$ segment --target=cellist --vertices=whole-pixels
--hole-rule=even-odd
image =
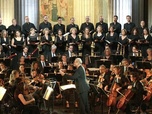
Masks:
[[[128,89],[131,89],[134,93],[133,97],[131,98],[127,105],[125,110],[126,114],[131,114],[132,112],[131,111],[131,107],[135,107],[139,108],[140,107],[143,100],[144,90],[143,86],[139,80],[139,76],[138,78],[139,73],[136,71],[134,71],[130,73],[130,79],[132,83],[128,86]]]

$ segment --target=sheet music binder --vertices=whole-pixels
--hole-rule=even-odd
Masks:
[[[0,87],[0,100],[1,102],[6,92],[6,89],[2,87]]]
[[[50,97],[53,92],[54,91],[52,87],[48,86],[43,96],[43,97],[45,100],[49,100]]]

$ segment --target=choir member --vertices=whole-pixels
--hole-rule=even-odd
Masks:
[[[10,39],[8,38],[8,34],[6,30],[3,30],[1,36],[0,43],[3,47],[3,51],[5,54],[5,56],[9,56],[10,52]]]
[[[42,23],[40,23],[39,28],[39,34],[40,32],[42,36],[43,35],[43,31],[46,27],[47,28],[51,31],[52,31],[52,25],[49,21],[48,23],[48,16],[46,15],[44,15],[43,19],[44,19]]]
[[[61,30],[62,34],[65,34],[65,26],[66,25],[62,24],[62,17],[58,17],[57,21],[58,19],[58,23],[54,25],[53,29],[53,33],[56,37],[58,34],[58,30]]]
[[[86,22],[82,23],[80,29],[80,31],[83,35],[86,27],[87,28],[88,28],[90,32],[91,36],[94,32],[94,27],[93,23],[89,22],[90,21],[90,17],[88,16],[86,16],[85,20],[86,18]]]
[[[89,56],[91,53],[91,49],[92,37],[90,33],[90,29],[89,28],[85,28],[84,33],[81,38],[82,42],[83,42],[83,46],[82,51],[83,55],[82,55],[85,59],[85,57],[88,53]],[[101,35],[101,34],[100,33],[100,35]]]
[[[28,50],[31,55],[31,56],[36,57],[38,56],[38,49],[37,48],[39,43],[39,39],[37,34],[35,33],[35,29],[33,28],[31,28],[29,34],[29,36],[27,38]],[[33,52],[34,52],[34,53],[33,54]]]
[[[79,34],[79,27],[76,23],[75,25],[75,18],[73,16],[70,20],[70,24],[69,25],[68,24],[66,28],[66,32],[70,32],[71,28],[76,28],[77,29],[77,33],[75,34]]]
[[[108,41],[107,45],[108,44],[113,54],[114,53],[115,53],[117,49],[117,45],[116,42],[118,38],[118,35],[115,31],[114,33],[115,29],[114,31],[114,26],[110,26],[109,31],[109,32],[106,37],[106,38],[104,39]]]
[[[13,47],[13,52],[19,54],[22,52],[23,48],[24,44],[25,46],[24,39],[25,38],[21,37],[21,35],[20,31],[16,31],[15,33],[15,37],[13,38],[11,42],[11,46]]]
[[[142,20],[140,23],[140,27],[138,27],[138,31],[140,36],[144,35],[143,34],[143,29],[146,28],[145,21]]]
[[[0,34],[1,36],[1,32],[4,30],[6,30],[6,26],[2,24],[2,18],[0,16]]]
[[[131,22],[131,16],[129,15],[126,16],[127,23],[124,24],[124,29],[128,30],[127,31],[127,35],[130,35],[132,30],[135,26],[135,23]]]
[[[93,39],[95,43],[95,50],[94,51],[99,53],[101,56],[103,52],[105,47],[104,38],[105,40],[106,35],[103,31],[102,27],[100,24],[97,28],[97,30],[95,34],[94,35]]]
[[[96,23],[96,30],[99,25],[102,26],[103,33],[105,33],[105,35],[108,31],[108,24],[102,21],[104,20],[102,16],[99,17],[99,21],[100,22]]]
[[[51,46],[52,38],[49,34],[49,30],[50,29],[46,28],[43,30],[43,34],[44,34],[41,39],[42,51],[44,55],[47,60],[49,59],[50,52],[51,50]]]
[[[129,40],[128,41],[127,32],[126,29],[123,29],[121,30],[121,36],[119,37],[118,41],[120,44],[117,44],[120,45],[120,47],[121,49],[119,50],[121,54],[122,53],[126,59],[127,58],[129,53],[128,51],[128,43],[129,43]],[[122,51],[122,52],[121,52]]]
[[[78,51],[79,40],[80,40],[78,35],[77,34],[77,29],[75,28],[71,28],[70,33],[72,34],[68,35],[68,39],[67,43],[70,45],[73,45],[73,51],[74,53],[78,53],[79,49]]]
[[[140,37],[139,33],[138,28],[136,28],[136,27],[132,29],[131,35],[128,36],[130,45],[130,50],[128,51],[131,51],[132,47],[132,46],[137,45],[138,47],[138,44],[137,43],[140,38]]]
[[[118,17],[119,16],[115,15],[113,17],[113,22],[109,24],[111,25],[109,26],[113,26],[114,27],[114,31],[117,33],[118,37],[121,32],[121,25],[118,21],[117,23],[118,19]]]
[[[21,34],[21,26],[17,24],[17,23],[16,19],[12,19],[12,26],[11,24],[8,28],[8,35],[10,35],[11,39],[15,37],[16,31],[19,31]]]
[[[152,45],[152,38],[149,32],[148,28],[145,28],[143,31],[143,35],[142,36],[139,40],[139,43],[138,41],[142,54],[142,56],[145,57],[147,56],[146,50]]]
[[[30,33],[30,29],[33,28],[36,30],[36,28],[34,24],[29,21],[29,17],[27,16],[25,16],[25,22],[22,26],[22,31],[25,36],[26,39],[28,37]]]
[[[57,32],[56,40],[57,52],[57,53],[62,55],[63,54],[64,54],[66,48],[66,44],[65,37],[64,38],[63,33],[61,29],[60,28]]]

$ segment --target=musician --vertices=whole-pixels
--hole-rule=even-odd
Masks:
[[[144,28],[142,37],[138,40],[140,41],[138,42],[143,56],[146,57],[147,55],[146,51],[152,44],[152,38],[149,32],[149,29],[148,28]]]
[[[64,53],[61,57],[62,62],[64,67],[67,68],[68,64],[68,59],[66,55]]]
[[[42,23],[40,23],[39,28],[39,34],[40,32],[42,36],[43,35],[43,31],[46,27],[47,28],[50,30],[51,33],[52,29],[52,25],[49,21],[48,23],[48,16],[46,15],[44,15],[44,18],[42,19],[44,19]]]
[[[34,70],[39,74],[41,72],[40,68],[39,63],[38,61],[33,61],[31,65],[31,71]]]
[[[29,51],[29,54],[30,52],[33,57],[37,57],[38,55],[38,50],[34,53],[32,53],[36,50],[39,43],[38,35],[35,33],[36,29],[32,28],[31,27],[29,34],[27,38],[27,42]]]
[[[96,23],[96,30],[99,25],[102,26],[103,33],[106,34],[108,31],[108,24],[102,21],[104,20],[102,16],[99,17],[99,21],[100,22]]]
[[[148,48],[147,51],[147,58],[146,56],[145,61],[147,61],[152,62],[152,48]]]
[[[66,25],[62,24],[62,17],[58,17],[57,21],[58,19],[58,23],[54,25],[53,29],[53,33],[56,37],[58,35],[58,31],[61,30],[63,35],[64,33],[65,35],[65,26]]]
[[[111,54],[111,50],[108,46],[107,48],[105,48],[102,59],[107,59],[112,61],[112,55],[111,57],[112,52]]]
[[[5,56],[5,52],[3,52],[3,47],[4,46],[0,45],[0,58],[4,58]]]
[[[83,56],[84,58],[86,54],[90,55],[91,53],[91,49],[92,37],[90,33],[90,32],[89,28],[85,28],[84,33],[81,38],[81,39],[83,43],[82,54],[83,52]]]
[[[57,53],[62,55],[63,54],[64,54],[66,46],[66,42],[64,37],[63,34],[62,30],[59,29],[57,32],[56,43],[57,49]]]
[[[25,36],[26,39],[29,35],[31,27],[32,29],[33,27],[36,32],[36,28],[34,24],[29,21],[29,17],[27,16],[25,16],[25,22],[22,26],[22,31]]]
[[[40,66],[41,74],[43,71],[45,66],[49,66],[49,64],[46,60],[44,55],[40,55],[39,66]]]
[[[90,114],[90,112],[88,100],[88,96],[89,86],[86,81],[85,71],[83,67],[82,66],[82,60],[80,58],[76,58],[74,62],[74,66],[76,67],[76,71],[73,76],[69,76],[61,70],[60,69],[60,74],[63,76],[68,77],[66,78],[75,80],[76,89],[78,93],[79,97],[80,105],[80,114]]]
[[[15,37],[16,31],[22,32],[21,31],[21,26],[18,25],[16,21],[16,19],[12,19],[12,26],[11,24],[8,28],[8,35],[10,35],[11,39]]]
[[[19,71],[17,70],[13,70],[10,75],[9,82],[10,85],[13,86],[15,85],[15,82],[18,77],[19,79]]]
[[[48,60],[49,58],[50,53],[51,49],[51,44],[52,38],[49,34],[49,30],[50,29],[46,28],[43,30],[43,34],[44,34],[41,39],[42,51],[46,59]]]
[[[49,58],[49,62],[51,62],[52,57],[57,57],[57,51],[56,53],[57,47],[54,43],[51,47],[51,50]]]
[[[138,56],[139,49],[138,49],[137,45],[133,45],[135,46],[132,46],[132,49],[130,55],[133,56]]]
[[[6,26],[2,24],[2,18],[0,17],[0,33],[4,30],[6,30]],[[0,34],[1,35],[1,34]]]
[[[97,31],[94,35],[93,39],[95,43],[95,50],[93,51],[98,52],[100,53],[100,55],[103,53],[105,45],[104,40],[106,36],[106,35],[103,31],[103,29],[101,25],[100,24],[97,28]]]
[[[28,53],[28,48],[29,47],[25,46],[24,45],[22,53],[18,55],[20,56],[18,57],[25,56],[23,57],[27,58],[31,56],[29,52]]]
[[[4,82],[6,78],[7,79],[9,76],[9,74],[8,69],[5,64],[6,63],[0,62],[0,74],[4,74],[5,78],[4,77]]]
[[[3,30],[1,36],[0,45],[4,46],[3,47],[3,50],[7,57],[8,55],[9,57],[10,51],[10,41],[8,37],[7,31],[5,30]]]
[[[37,113],[35,114],[40,114],[39,108],[35,105],[29,105],[30,103],[35,102],[35,99],[34,98],[30,100],[26,101],[28,100],[25,100],[24,96],[23,92],[24,94],[25,87],[24,89],[25,86],[23,82],[20,82],[16,88],[14,95],[15,100],[17,101],[17,105],[20,111],[22,111],[22,110],[27,113],[33,114]]]
[[[76,32],[77,36],[79,33],[79,27],[76,23],[75,25],[75,18],[73,17],[71,18],[70,19],[70,23],[71,24],[67,25],[66,30],[66,32],[70,32],[71,28],[76,28],[77,30],[77,34]]]
[[[121,25],[118,21],[117,23],[118,19],[118,17],[119,16],[115,15],[113,17],[113,21],[114,22],[110,23],[111,24],[109,25],[114,27],[114,32],[117,33],[118,37],[121,32]]]
[[[68,50],[64,53],[66,54],[68,59],[71,57],[72,57],[73,49],[73,45],[69,45],[68,48]]]
[[[138,76],[139,74],[137,71],[135,72],[136,71],[130,73],[130,79],[132,83],[130,83],[132,84],[128,86],[128,89],[131,89],[134,94],[133,96],[127,105],[126,109],[125,110],[126,114],[131,114],[131,107],[133,106],[138,108],[139,106],[140,108],[143,99],[144,91],[143,87],[140,81],[139,80]]]
[[[145,21],[143,20],[141,21],[140,22],[140,27],[138,27],[138,31],[140,36],[144,35],[143,34],[143,29],[146,28]]]
[[[82,23],[80,29],[80,31],[83,35],[85,30],[87,28],[88,28],[90,32],[91,36],[94,32],[94,27],[93,23],[89,22],[90,21],[90,17],[88,16],[86,16],[85,20],[86,18],[86,22]]]
[[[117,45],[116,42],[118,38],[118,34],[115,32],[114,27],[115,26],[110,26],[109,28],[109,32],[106,37],[105,40],[110,41],[107,43],[106,41],[107,44],[110,48],[113,54],[114,53],[115,53],[117,49]]]
[[[127,35],[130,35],[132,30],[135,26],[136,25],[132,22],[131,21],[131,16],[129,15],[126,16],[127,23],[124,24],[124,29],[126,29],[127,33]]]
[[[25,78],[27,75],[27,73],[25,71],[25,66],[22,64],[20,64],[19,69],[19,73],[20,77],[21,77]]]
[[[122,43],[121,44],[120,47],[122,48],[121,52],[123,49],[123,54],[126,59],[128,56],[128,45],[129,41],[127,36],[127,32],[126,29],[122,29],[121,31],[121,35],[118,40],[118,42]]]
[[[22,38],[21,35],[20,31],[16,31],[15,33],[15,37],[12,39],[11,43],[12,49],[13,47],[13,52],[19,54],[22,52],[23,48],[23,47],[25,44],[23,36]]]
[[[78,45],[80,44],[79,41],[80,40],[78,35],[77,34],[77,29],[76,28],[72,28],[71,27],[70,32],[72,34],[68,35],[68,39],[67,43],[70,45],[73,45],[73,51],[74,53],[78,53]]]
[[[19,58],[19,62],[18,60],[17,64],[13,65],[14,67],[14,69],[18,70],[20,65],[28,66],[25,62],[25,57],[24,56],[20,56]]]

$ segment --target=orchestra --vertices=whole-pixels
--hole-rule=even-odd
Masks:
[[[7,91],[3,101],[5,104],[9,102],[10,93],[19,107],[20,111],[29,111],[33,114],[39,114],[39,110],[42,108],[43,96],[46,90],[47,86],[50,86],[51,82],[55,81],[56,83],[54,89],[53,87],[55,99],[65,99],[65,107],[67,108],[71,107],[70,100],[74,95],[74,106],[80,110],[80,114],[91,114],[90,107],[100,105],[102,102],[104,106],[108,108],[108,114],[112,112],[118,113],[121,112],[128,114],[132,114],[135,108],[136,113],[142,114],[146,111],[147,107],[151,107],[152,95],[152,38],[143,20],[140,23],[140,27],[137,27],[131,20],[131,16],[127,15],[126,17],[127,21],[122,30],[122,26],[118,21],[118,15],[113,15],[113,22],[109,23],[109,29],[102,16],[100,16],[99,20],[96,24],[96,26],[90,21],[90,17],[86,16],[84,24],[83,22],[80,28],[75,22],[75,17],[70,18],[70,22],[66,27],[62,22],[62,17],[58,17],[57,22],[54,26],[48,21],[48,17],[46,14],[43,21],[39,26],[38,30],[33,23],[29,22],[29,17],[25,15],[25,22],[22,26],[18,25],[16,19],[12,19],[12,24],[6,29],[5,25],[2,24],[2,18],[0,18],[0,85],[8,90]],[[75,84],[76,88],[63,91],[61,91],[61,85]],[[93,94],[95,97],[94,101],[90,100],[90,96],[92,97]]]

